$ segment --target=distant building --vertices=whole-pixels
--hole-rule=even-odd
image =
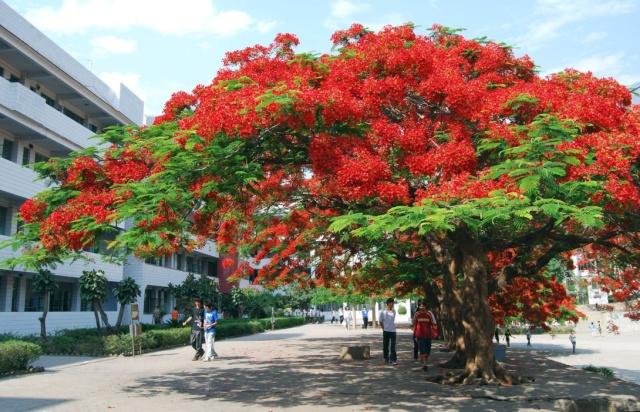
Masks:
[[[60,157],[91,145],[89,138],[107,126],[119,124],[142,124],[144,114],[142,100],[122,84],[118,95],[97,77],[7,5],[0,0],[0,241],[16,233],[18,229],[17,212],[23,202],[47,187],[43,181],[33,182],[37,175],[27,166],[54,156]],[[99,258],[108,239],[102,239],[99,245],[86,253],[96,263],[78,262],[60,265],[53,272],[61,288],[52,296],[47,324],[50,331],[65,328],[94,326],[95,320],[87,305],[81,301],[78,279],[82,271],[88,269],[103,269],[109,281],[109,292],[104,306],[111,321],[115,322],[118,306],[111,290],[125,276],[133,277],[144,292],[139,301],[143,321],[149,322],[156,306],[166,313],[170,312],[174,302],[167,292],[168,283],[181,283],[189,272],[207,275],[217,279],[219,273],[224,275],[215,246],[212,242],[194,253],[178,253],[171,256],[143,261],[131,256],[124,265],[105,263]],[[39,332],[38,316],[42,308],[41,297],[33,292],[31,285],[32,273],[18,269],[14,271],[0,270],[0,333],[30,334]],[[0,260],[10,257],[14,252],[0,249]]]
[[[592,278],[598,274],[597,262],[588,259],[578,253],[572,256],[572,260],[574,264],[574,275],[576,279],[583,279],[588,282],[587,287],[588,305],[602,304],[609,304],[609,294],[601,289],[596,285],[591,283]]]

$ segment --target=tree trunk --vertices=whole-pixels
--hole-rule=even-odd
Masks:
[[[98,313],[98,301],[95,299],[92,300],[92,305],[97,329],[100,334],[102,334],[102,330],[100,320]]]
[[[108,331],[114,330],[113,329],[109,322],[108,317],[103,308],[101,302],[98,301],[97,304],[100,315],[102,322]]]
[[[46,318],[48,314],[50,302],[50,292],[48,291],[43,294],[43,310],[42,315],[43,316],[39,317],[40,325],[41,332],[40,333],[43,340],[47,340],[46,323]]]
[[[121,304],[119,310],[117,319],[115,327],[115,329],[119,331],[124,315],[125,304]]]
[[[462,321],[462,314],[463,297],[460,289],[457,284],[458,282],[457,276],[461,269],[461,261],[452,258],[447,265],[443,279],[443,297],[442,301],[443,325],[443,331],[449,350],[453,351],[452,357],[446,362],[440,365],[442,368],[459,369],[464,368],[466,363],[466,348],[464,338],[464,329]]]

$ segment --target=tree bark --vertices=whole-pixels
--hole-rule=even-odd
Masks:
[[[98,301],[97,304],[100,315],[102,322],[108,331],[114,330],[113,329],[109,322],[108,317],[103,308],[101,302]]]
[[[102,330],[100,320],[98,313],[98,301],[95,299],[92,300],[92,305],[97,329],[100,334],[102,334]]]
[[[43,311],[41,317],[39,317],[41,332],[40,330],[41,337],[43,340],[47,340],[46,323],[46,318],[48,314],[50,302],[50,292],[48,291],[43,294]]]
[[[460,261],[452,258],[450,258],[445,271],[443,279],[443,292],[442,311],[445,315],[444,328],[448,348],[453,351],[453,355],[448,361],[441,365],[443,368],[460,369],[465,367],[466,359],[466,348],[464,338],[464,331],[461,312],[463,303],[463,297],[459,287],[457,278],[460,271]]]
[[[115,328],[117,330],[119,330],[122,323],[123,318],[124,314],[125,304],[120,304],[120,306],[116,323]]]

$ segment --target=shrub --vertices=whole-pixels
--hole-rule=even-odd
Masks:
[[[29,342],[14,340],[8,340],[0,343],[0,373],[4,373],[19,370],[25,370],[29,365],[32,362],[39,357],[42,351],[41,347],[36,344]]]
[[[398,307],[398,314],[403,315],[405,315],[407,313],[407,309],[404,305],[400,304]]]
[[[597,367],[593,365],[589,365],[585,367],[583,367],[583,370],[600,374],[605,377],[608,378],[612,378],[616,375],[614,373],[611,369],[604,367]]]

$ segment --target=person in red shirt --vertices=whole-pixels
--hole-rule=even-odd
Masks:
[[[432,327],[436,323],[432,313],[426,309],[426,305],[424,302],[420,302],[418,311],[416,313],[413,320],[414,335],[417,340],[420,356],[420,360],[423,366],[424,371],[428,371],[427,361],[431,351]]]

